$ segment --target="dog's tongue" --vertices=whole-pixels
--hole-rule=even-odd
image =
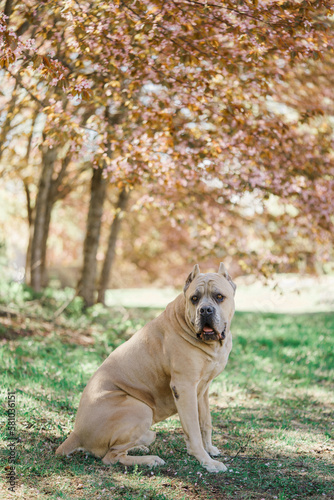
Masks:
[[[203,332],[208,333],[214,333],[213,329],[207,326],[204,326],[203,331]]]

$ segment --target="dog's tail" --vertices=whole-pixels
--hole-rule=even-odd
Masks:
[[[81,445],[79,438],[73,431],[68,437],[57,449],[55,453],[57,455],[68,455],[78,449]]]

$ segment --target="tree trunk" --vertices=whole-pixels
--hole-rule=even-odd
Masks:
[[[29,236],[27,250],[26,254],[25,275],[25,283],[31,283],[31,251],[33,235],[33,223],[34,217],[29,187],[27,183],[28,182],[24,182],[25,194],[26,192],[27,210],[28,218]]]
[[[57,151],[46,146],[43,146],[42,159],[43,165],[41,177],[39,183],[38,192],[36,202],[35,212],[34,229],[31,247],[31,286],[36,291],[40,291],[42,287],[43,269],[42,265],[43,257],[43,248],[45,228],[48,215],[50,200],[49,198],[53,172],[57,155]]]
[[[31,252],[34,228],[34,208],[32,205],[31,196],[28,182],[27,180],[23,180],[26,196],[27,210],[29,233],[28,243],[26,255],[25,274],[25,283],[31,283]],[[33,114],[32,120],[32,124],[30,132],[28,138],[27,148],[25,157],[26,165],[29,165],[29,161],[30,157],[32,140],[33,136],[34,128],[37,117],[39,113],[39,108],[36,108]]]
[[[84,245],[84,259],[82,273],[77,289],[78,295],[82,297],[87,307],[94,304],[94,293],[96,288],[97,262],[96,258],[100,236],[101,224],[101,220],[103,212],[103,207],[106,191],[107,182],[103,175],[103,168],[94,168],[91,184],[91,195],[86,230],[86,235]]]
[[[112,265],[114,260],[116,244],[121,225],[122,216],[126,208],[127,202],[129,197],[129,193],[123,188],[119,195],[114,218],[110,228],[110,232],[107,249],[101,273],[100,278],[98,289],[98,302],[105,304],[105,292],[106,292],[110,276]]]
[[[45,220],[44,225],[44,231],[42,245],[42,260],[41,264],[42,284],[43,287],[47,286],[48,280],[46,264],[47,247],[47,243],[49,234],[51,219],[51,215],[53,207],[55,203],[58,199],[63,198],[71,191],[71,186],[69,189],[63,188],[61,197],[59,196],[58,189],[61,185],[64,179],[68,166],[70,162],[70,156],[68,155],[61,161],[61,168],[56,178],[51,181],[49,192],[48,201],[46,208]]]
[[[54,197],[52,195],[52,190],[50,185],[49,196],[47,202],[45,214],[44,226],[42,242],[41,255],[41,272],[42,288],[46,287],[48,283],[48,279],[46,265],[47,243],[48,239],[51,220],[51,215],[52,211],[55,201]]]

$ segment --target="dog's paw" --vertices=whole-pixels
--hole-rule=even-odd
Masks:
[[[214,460],[213,460],[208,463],[203,464],[203,465],[209,473],[210,472],[215,472],[213,473],[219,472],[223,472],[227,471],[227,467],[221,462]]]
[[[149,456],[147,461],[146,464],[147,465],[150,467],[154,467],[164,465],[165,463],[165,461],[159,457],[157,456]]]
[[[210,445],[205,448],[208,453],[212,456],[216,456],[220,455],[220,450],[216,447],[212,445]]]

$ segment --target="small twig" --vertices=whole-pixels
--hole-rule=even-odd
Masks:
[[[235,455],[228,460],[228,462],[233,461],[239,454],[247,449],[248,445],[251,440],[251,436],[249,436],[247,441],[245,445],[241,446]]]
[[[76,293],[73,293],[75,294],[71,297],[61,305],[54,314],[53,317],[53,321],[55,321],[62,313],[75,298],[76,297]]]

